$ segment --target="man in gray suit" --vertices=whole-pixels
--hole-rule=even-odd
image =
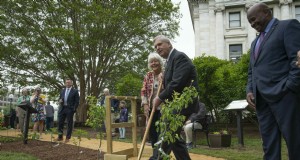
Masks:
[[[259,32],[259,36],[252,42],[251,49],[251,54],[249,68],[248,72],[247,95],[246,99],[250,107],[256,109],[259,126],[263,142],[264,159],[271,160],[277,160],[281,159],[281,136],[285,139],[287,146],[290,160],[294,160],[299,159],[300,155],[300,89],[300,70],[295,63],[298,49],[300,49],[300,43],[299,39],[300,35],[300,23],[296,20],[286,20],[280,21],[273,17],[271,11],[265,3],[259,3],[252,6],[247,12],[247,18],[252,27]]]
[[[167,60],[165,69],[163,77],[163,83],[164,89],[159,95],[159,96],[154,98],[153,103],[154,108],[158,107],[160,104],[166,100],[172,101],[172,96],[174,92],[182,93],[184,88],[192,85],[199,91],[196,69],[192,62],[186,54],[175,49],[173,47],[170,41],[167,37],[161,35],[154,38],[154,45],[156,50],[159,55]],[[190,160],[187,148],[185,142],[181,139],[174,142],[169,144],[165,143],[162,144],[162,148],[166,154],[170,154],[172,150],[177,160]],[[196,113],[198,110],[198,98],[195,98],[193,103],[189,104],[187,108],[185,108],[178,114],[184,115],[187,119],[192,113]],[[182,129],[182,126],[177,129],[176,134],[179,135]]]

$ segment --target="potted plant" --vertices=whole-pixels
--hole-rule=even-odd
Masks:
[[[231,143],[231,134],[226,130],[220,130],[222,131],[210,133],[208,136],[210,144],[210,147],[214,148],[229,147],[230,147]]]

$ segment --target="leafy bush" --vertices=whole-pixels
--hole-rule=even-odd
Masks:
[[[198,93],[195,87],[191,86],[189,87],[185,87],[182,93],[180,94],[176,92],[173,93],[173,99],[172,101],[168,101],[168,100],[164,103],[162,105],[161,114],[161,118],[156,122],[156,126],[159,126],[160,135],[159,136],[160,142],[157,142],[157,145],[162,142],[167,143],[172,143],[177,139],[179,139],[179,135],[176,132],[180,126],[181,128],[186,118],[184,115],[176,114],[174,114],[174,112],[179,113],[182,109],[187,107],[189,103],[192,103],[194,98],[198,97]],[[159,150],[161,153],[163,157],[163,159],[169,159],[170,157],[171,156],[165,154],[160,145]]]
[[[236,63],[230,61],[224,60],[219,59],[215,57],[203,55],[194,59],[193,62],[197,69],[200,89],[200,100],[205,103],[208,111],[214,117],[213,121],[218,122],[228,122],[228,115],[222,113],[224,108],[232,101],[235,100],[245,99],[245,89],[247,81],[248,66],[250,57],[249,53],[243,55],[240,60]]]

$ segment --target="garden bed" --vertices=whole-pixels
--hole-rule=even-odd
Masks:
[[[17,152],[20,153],[20,152],[24,153],[29,154],[39,159],[46,160],[58,159],[65,160],[69,159],[86,160],[93,160],[97,159],[97,157],[98,151],[96,150],[80,147],[63,143],[58,144],[56,143],[44,141],[32,140],[28,141],[28,144],[23,144],[23,141],[19,140],[20,141],[1,143],[0,150],[0,154],[2,150],[3,151]],[[100,156],[101,159],[103,159],[103,152]]]

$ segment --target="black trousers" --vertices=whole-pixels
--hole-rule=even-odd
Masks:
[[[15,128],[15,127],[16,113],[13,109],[10,114],[10,124],[11,128]]]
[[[70,139],[71,137],[72,132],[73,128],[73,117],[74,113],[73,109],[65,107],[63,107],[61,111],[58,114],[58,132],[59,138],[62,138],[63,137],[63,133],[64,123],[67,118],[67,130],[66,139]]]
[[[300,124],[299,126],[300,118],[300,94],[289,91],[278,101],[273,103],[267,102],[257,91],[256,102],[256,108],[257,116],[259,124],[260,132],[263,142],[264,160],[281,160],[282,155],[281,154],[281,137],[283,137],[285,141],[288,150],[289,160],[299,160],[300,154]]]
[[[160,110],[156,110],[154,113],[154,114],[150,127],[149,134],[150,132],[149,137],[151,141],[152,148],[154,148],[154,144],[158,141],[159,133],[156,129],[155,122],[159,120],[161,115],[160,112]],[[151,110],[149,111],[150,113],[151,115]]]
[[[52,125],[54,117],[46,117],[46,128],[48,131],[51,127],[52,129]]]

